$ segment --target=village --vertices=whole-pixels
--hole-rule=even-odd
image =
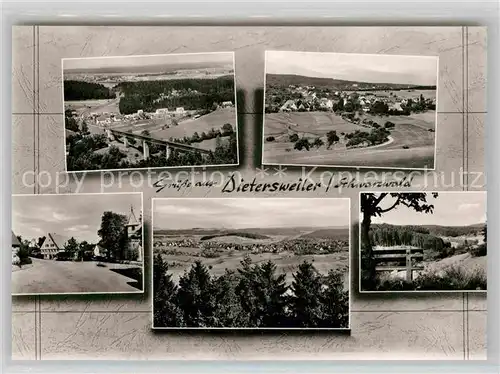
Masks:
[[[123,233],[122,251],[113,251],[104,247],[101,242],[94,244],[84,241],[78,242],[77,238],[65,236],[59,233],[50,232],[40,238],[23,239],[12,232],[12,264],[22,268],[23,264],[32,264],[31,258],[46,260],[65,261],[87,261],[120,262],[129,263],[133,262],[142,263],[143,259],[142,232],[142,217],[137,218],[132,207],[124,228]]]
[[[361,112],[374,114],[407,115],[413,112],[429,110],[435,110],[436,104],[436,97],[425,97],[421,91],[410,88],[405,90],[399,89],[376,90],[374,85],[373,90],[356,90],[358,84],[353,84],[352,91],[331,91],[327,88],[317,88],[313,86],[304,86],[290,85],[281,92],[271,89],[269,100],[266,100],[266,113],[285,112],[323,111],[346,112]],[[283,97],[293,97],[283,102]]]

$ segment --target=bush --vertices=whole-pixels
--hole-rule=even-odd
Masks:
[[[308,152],[310,149],[310,144],[307,138],[302,138],[298,140],[297,140],[293,148],[300,151],[305,148]]]
[[[298,141],[299,139],[299,138],[298,134],[294,134],[296,133],[292,134],[289,137],[290,142],[294,142],[294,143]]]
[[[275,137],[274,136],[270,136],[266,138],[266,141],[270,142],[275,141]]]

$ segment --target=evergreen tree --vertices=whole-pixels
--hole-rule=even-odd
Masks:
[[[168,273],[168,266],[165,262],[164,263],[160,253],[154,258],[153,269],[153,295],[154,314],[153,318],[155,327],[179,327],[183,326],[182,315],[180,310],[177,305],[176,300],[178,287],[175,284],[172,279],[172,275]]]
[[[214,311],[214,327],[248,327],[248,313],[241,306],[240,301],[236,293],[236,287],[238,280],[238,276],[232,271],[226,269],[226,272],[218,278],[214,280],[214,295],[216,308]]]
[[[323,319],[319,327],[332,328],[347,328],[349,321],[349,296],[348,291],[344,289],[343,274],[337,271],[330,270],[324,281],[325,288],[321,293],[320,301],[323,311]]]
[[[177,295],[178,299],[177,301],[182,313],[186,326],[191,327],[209,327],[214,325],[213,315],[215,308],[215,302],[213,290],[212,280],[207,268],[200,261],[196,261],[189,271],[184,274],[180,279],[179,284],[179,289]]]
[[[304,261],[299,267],[297,271],[293,276],[292,289],[292,295],[290,299],[290,305],[292,317],[292,323],[294,327],[318,327],[322,320],[321,299],[322,284],[319,276],[316,270],[312,264]]]

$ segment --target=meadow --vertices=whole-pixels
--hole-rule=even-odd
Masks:
[[[381,116],[362,115],[359,120],[370,119],[382,126],[388,121],[392,122],[396,125],[391,130],[390,141],[376,146],[357,148],[346,148],[342,133],[351,133],[357,130],[369,133],[370,129],[359,124],[352,123],[344,119],[340,115],[330,112],[294,112],[290,113],[271,113],[265,115],[263,154],[263,164],[269,164],[310,165],[355,167],[360,166],[412,168],[434,168],[435,136],[435,112],[417,113],[410,116]],[[311,139],[320,137],[325,145],[312,148],[308,151],[294,149],[294,144],[288,137],[293,134]],[[328,148],[325,134],[330,131],[336,131],[340,141]],[[274,141],[268,141],[269,137],[273,137]]]
[[[280,232],[276,229],[265,229],[261,232],[254,230],[246,230],[232,234],[217,236],[208,240],[201,239],[208,234],[194,233],[180,236],[168,234],[159,230],[154,232],[154,255],[160,253],[164,261],[169,264],[169,271],[173,274],[173,278],[177,283],[180,276],[193,265],[196,259],[207,266],[212,275],[221,276],[227,269],[232,270],[237,269],[245,258],[249,258],[254,264],[262,264],[271,260],[277,267],[277,274],[286,274],[286,283],[291,284],[293,277],[292,273],[297,270],[298,266],[305,261],[311,262],[319,272],[326,275],[329,270],[341,270],[344,274],[344,285],[347,290],[349,286],[348,272],[349,260],[349,229],[327,229],[319,230],[302,228],[288,232]],[[330,253],[318,254],[320,253],[298,255],[288,248],[273,252],[272,248],[280,247],[284,243],[295,240],[302,240],[314,243],[320,241],[324,243],[329,242],[334,243],[340,241],[344,243],[343,247]],[[199,243],[203,242],[219,248],[215,251],[209,251],[208,255]],[[167,243],[179,241],[181,237],[189,246],[174,246]],[[246,246],[253,250],[241,250],[239,246]],[[255,236],[259,238],[241,236],[242,232],[246,235]]]

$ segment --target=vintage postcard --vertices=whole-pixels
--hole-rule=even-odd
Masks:
[[[350,308],[349,295],[350,284],[349,269],[350,237],[350,200],[343,198],[319,199],[227,199],[223,198],[207,199],[159,199],[153,199],[153,328],[231,328],[260,329],[348,329]]]
[[[66,171],[89,171],[193,166],[238,165],[237,127],[234,52],[208,53],[82,58],[62,59],[65,129]]]
[[[142,193],[107,193],[105,194],[57,194],[35,195],[13,195],[12,203],[12,295],[62,294],[119,293],[144,293],[144,255],[142,210]]]
[[[306,166],[359,167],[394,169],[435,169],[437,101],[438,56],[428,56],[273,51],[265,51],[265,105],[263,140],[263,164],[280,164]]]
[[[360,292],[373,291],[385,292],[408,291],[487,291],[487,241],[486,192],[361,192],[360,197]]]

